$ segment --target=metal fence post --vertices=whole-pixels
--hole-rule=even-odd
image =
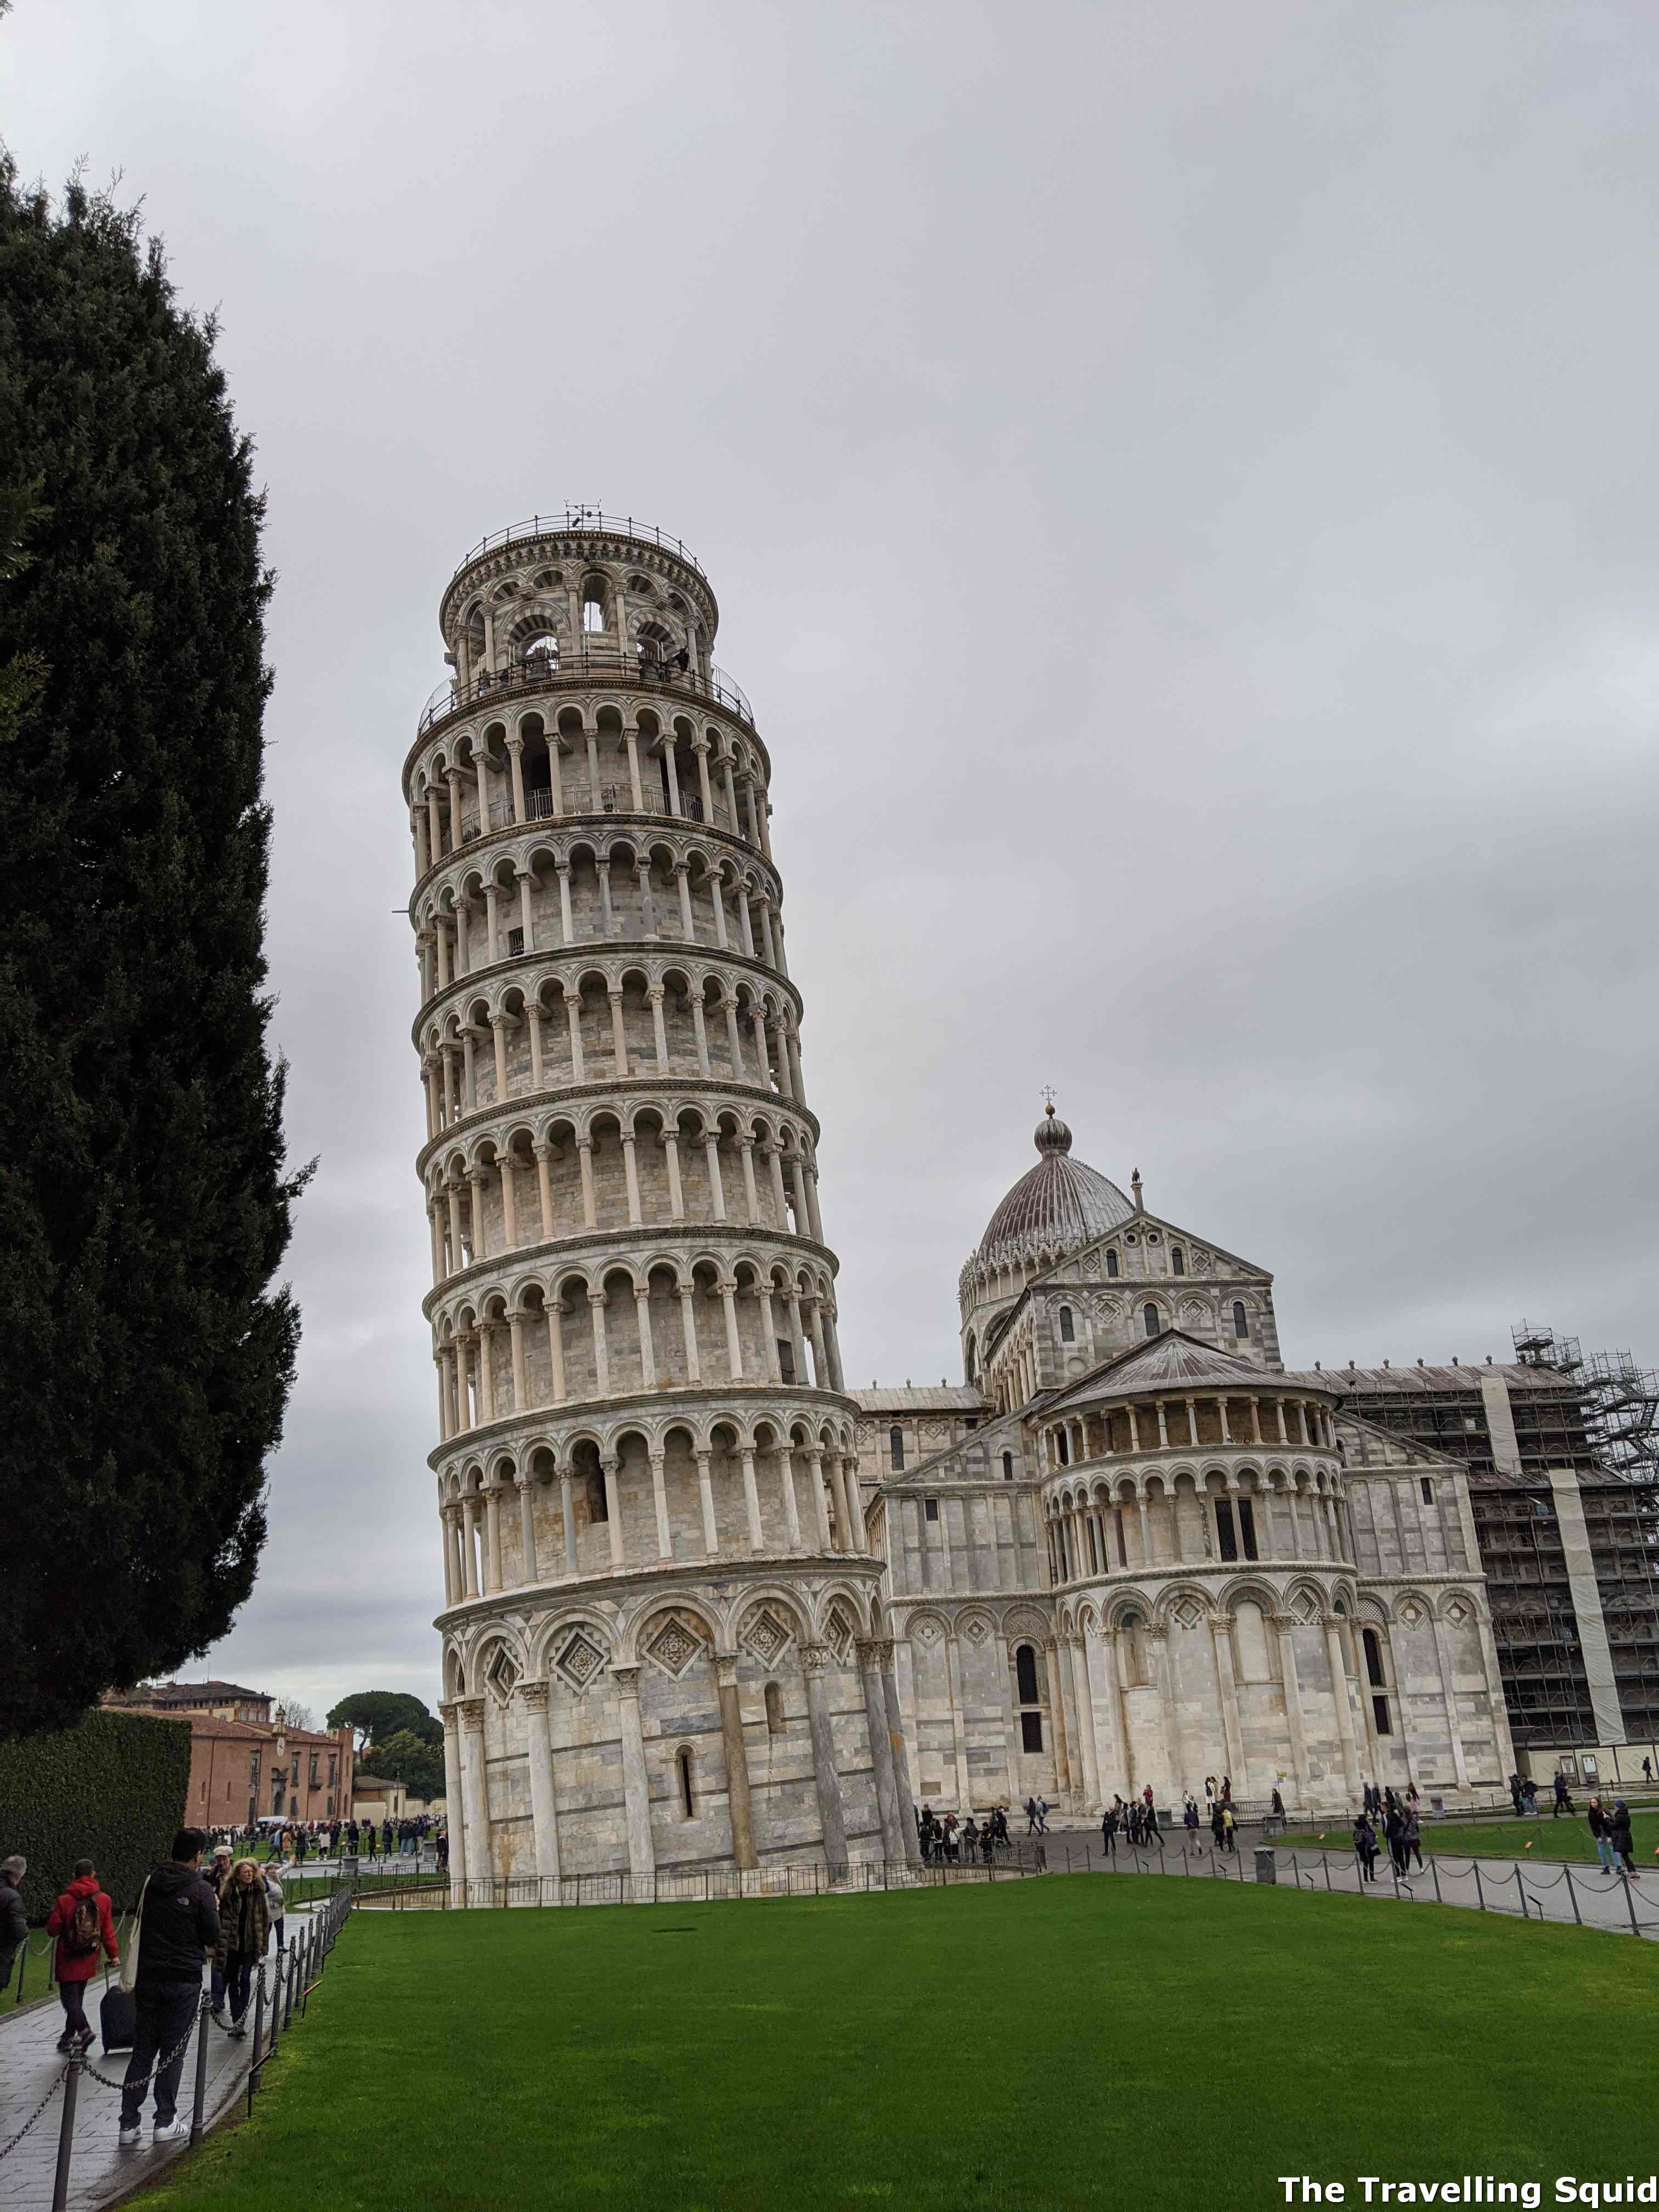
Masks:
[[[295,1983],[299,1973],[298,1943],[296,1939],[291,1939],[287,1958],[286,1995],[283,2023],[284,2032],[288,2031],[292,2023]]]
[[[191,2115],[189,2139],[191,2146],[200,2142],[203,2136],[207,2070],[207,2049],[210,2014],[209,2002],[204,1998],[199,2008]]]
[[[1577,1902],[1576,1892],[1572,1881],[1571,1867],[1570,1863],[1564,1865],[1570,1901],[1572,1905],[1576,1924],[1583,1925],[1582,1914]]]
[[[1434,1884],[1437,1903],[1443,1902],[1441,1892],[1437,1867],[1437,1860],[1431,1851],[1429,1863]]]
[[[259,2063],[259,2048],[264,2023],[265,1996],[264,1964],[261,1960],[258,1971],[254,2004],[254,2021],[252,2032],[252,2049],[248,2074],[247,2092],[247,2110],[251,2118]]]
[[[1641,1930],[1635,1911],[1628,1870],[1621,1866],[1620,1871],[1633,1933],[1639,1937]]]
[[[52,2203],[52,2212],[65,2212],[75,2126],[79,2075],[85,2061],[78,2055],[70,2057],[64,2076],[64,2100]]]
[[[1521,1903],[1523,1918],[1529,1918],[1527,1899],[1522,1882],[1520,1865],[1518,1862],[1514,1869],[1518,1898]]]
[[[283,1954],[279,1950],[275,1955],[273,1964],[273,1980],[269,2050],[275,2052],[282,2017],[284,1979]]]
[[[1477,1891],[1478,1908],[1483,1911],[1486,1909],[1486,1905],[1479,1863],[1478,1859],[1472,1859],[1472,1865],[1474,1874]]]

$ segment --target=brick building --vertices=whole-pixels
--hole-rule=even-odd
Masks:
[[[230,1826],[277,1815],[304,1822],[349,1817],[353,1808],[353,1745],[349,1726],[330,1735],[191,1712],[186,1715],[191,1727],[191,1762],[186,1816],[196,1826]]]

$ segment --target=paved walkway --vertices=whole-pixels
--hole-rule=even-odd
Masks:
[[[7,2212],[50,2212],[61,2128],[64,2061],[54,2050],[64,2018],[54,1992],[51,2001],[0,2015],[0,2149],[46,2101],[46,2107],[21,2142],[0,2161],[0,2203]],[[152,2144],[153,2093],[147,2093],[140,2144],[125,2151],[117,2143],[120,2095],[86,2070],[80,2075],[68,2201],[76,2212],[91,2212],[153,2174],[188,2146],[187,2136],[165,2147]],[[232,2039],[210,2021],[204,2122],[210,2127],[228,2111],[244,2088],[252,2040]],[[125,2073],[128,2052],[106,2053],[96,2041],[88,2054],[91,2068],[118,2084]],[[196,2045],[192,2034],[179,2089],[179,2112],[188,2120],[193,2095]],[[95,2027],[103,1982],[98,1976],[88,1989],[87,2015]],[[301,1911],[287,1915],[286,1936],[302,1935],[309,1915]]]
[[[1426,1863],[1395,1881],[1386,1852],[1379,1856],[1375,1882],[1366,1882],[1352,1851],[1291,1849],[1272,1846],[1275,1879],[1280,1886],[1402,1903],[1437,1904],[1566,1924],[1580,1924],[1659,1941],[1659,1870],[1630,1878],[1609,1875],[1595,1864],[1427,1856]],[[1103,1857],[1099,1838],[1051,1832],[1047,1852],[1048,1872],[1110,1872],[1116,1875],[1163,1875],[1165,1878],[1255,1881],[1257,1845],[1243,1844],[1232,1854],[1216,1851],[1206,1838],[1199,1845],[1182,1836],[1168,1840],[1163,1854],[1120,1846],[1109,1868]]]

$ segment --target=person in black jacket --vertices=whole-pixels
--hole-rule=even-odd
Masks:
[[[138,1954],[135,1987],[136,2037],[123,2092],[118,2141],[123,2148],[137,2145],[147,2079],[159,2057],[168,2062],[155,2073],[154,2141],[173,2142],[186,2132],[187,2123],[176,2116],[177,2096],[189,2032],[200,2002],[204,1957],[216,1949],[220,1936],[220,1914],[213,1887],[200,1871],[199,1861],[207,1839],[200,1829],[186,1828],[175,1834],[172,1858],[155,1866],[147,1878],[136,1936]]]
[[[1607,1831],[1610,1843],[1629,1875],[1638,1875],[1633,1858],[1631,1815],[1624,1800],[1617,1799],[1607,1822]]]
[[[0,1863],[0,1992],[8,1987],[17,1951],[27,1942],[27,1912],[18,1888],[27,1872],[27,1860],[16,1855]]]

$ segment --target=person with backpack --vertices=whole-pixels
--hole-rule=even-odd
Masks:
[[[201,2002],[204,1958],[217,1950],[221,1920],[213,1887],[200,1871],[200,1857],[207,1839],[198,1828],[183,1828],[173,1836],[172,1857],[154,1866],[143,1887],[137,1927],[130,1939],[138,1946],[133,1989],[136,2009],[135,2042],[123,2090],[118,2142],[122,2148],[136,2148],[140,2139],[140,2115],[152,2071],[155,2076],[155,2142],[177,2142],[188,2130],[188,2122],[177,2117],[177,2096],[191,2030]]]
[[[110,1899],[100,1887],[92,1860],[76,1861],[71,1880],[48,1916],[46,1932],[57,1938],[53,1972],[66,2021],[56,2049],[61,2053],[84,2052],[94,2040],[94,2032],[87,2022],[84,2008],[85,1990],[97,1966],[100,1951],[118,1966],[119,1956]]]

